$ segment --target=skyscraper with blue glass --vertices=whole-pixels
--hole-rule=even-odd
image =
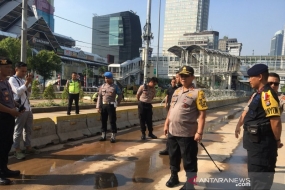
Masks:
[[[139,16],[134,13],[129,11],[124,11],[126,12],[122,12],[106,15],[100,16],[94,15],[93,20],[92,43],[92,52],[103,57],[107,58],[109,63],[122,63],[128,60],[131,60],[140,56],[139,53],[139,48],[142,47],[141,30],[141,26]]]

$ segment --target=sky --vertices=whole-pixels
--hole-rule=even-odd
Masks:
[[[210,0],[210,4],[208,30],[218,31],[220,39],[227,35],[230,38],[237,38],[238,42],[243,44],[241,55],[267,55],[270,51],[270,45],[271,39],[278,30],[284,30],[285,26],[285,0]],[[103,15],[131,10],[137,14],[140,18],[142,28],[146,24],[147,10],[147,0],[60,0],[55,0],[55,11],[54,15],[55,21],[55,32],[64,35],[71,37],[75,40],[77,40],[76,45],[84,51],[91,52],[92,42],[92,19],[94,14]],[[153,54],[157,54],[158,44],[158,37],[159,35],[159,53],[162,53],[163,30],[164,22],[164,18],[165,0],[161,0],[160,29],[160,34],[158,34],[159,22],[159,0],[152,0],[151,9],[151,28],[154,38],[151,42],[151,46],[153,49]],[[80,24],[75,24],[69,21],[75,22]],[[88,27],[80,26],[84,25]]]

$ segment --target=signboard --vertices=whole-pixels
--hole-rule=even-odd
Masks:
[[[46,45],[49,45],[49,42],[45,40],[34,37],[32,39],[33,44],[34,43],[38,43]]]
[[[79,53],[78,51],[77,57],[83,59],[87,59],[87,58],[86,54],[82,51],[80,51]]]

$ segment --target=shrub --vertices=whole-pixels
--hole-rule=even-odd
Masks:
[[[49,85],[44,91],[43,96],[44,98],[50,100],[48,101],[53,101],[51,100],[55,99],[55,94],[54,90],[53,85]]]
[[[35,99],[41,98],[40,97],[40,90],[39,86],[40,84],[38,80],[34,80],[32,84],[31,91],[31,97]]]

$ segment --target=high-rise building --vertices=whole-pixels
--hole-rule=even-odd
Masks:
[[[167,51],[172,46],[178,45],[178,41],[181,36],[186,33],[190,33],[199,32],[207,30],[209,13],[210,0],[166,0],[165,13],[164,29],[163,50]]]
[[[124,11],[126,12],[121,12],[107,15],[99,16],[95,15],[93,18],[92,44],[92,53],[95,53],[103,57],[107,58],[109,63],[122,63],[128,60],[131,60],[140,56],[139,50],[142,46],[142,40],[141,36],[142,34],[141,29],[141,25],[140,21],[139,16],[134,13],[129,11]]]
[[[283,30],[281,30],[277,31],[274,35],[274,36],[271,40],[270,55],[272,56],[277,55],[281,55],[282,51],[283,40],[284,32]]]
[[[194,45],[198,45],[205,48],[212,49],[218,49],[219,37],[219,32],[215,31],[201,31],[203,32],[187,33],[183,35],[183,36],[179,38],[178,42],[178,46],[180,46],[186,48],[189,46]]]
[[[36,17],[41,16],[42,16],[53,33],[54,31],[54,0],[33,0],[32,4],[35,8],[34,12],[36,16]]]
[[[222,51],[222,52],[226,52],[232,55],[236,56],[240,56],[240,55],[242,48],[242,43],[239,43],[236,38],[228,38],[226,35],[224,38],[219,40],[219,44],[218,49]]]
[[[283,42],[281,55],[285,55],[285,33],[284,35],[285,30],[285,26],[284,25],[283,36]]]

